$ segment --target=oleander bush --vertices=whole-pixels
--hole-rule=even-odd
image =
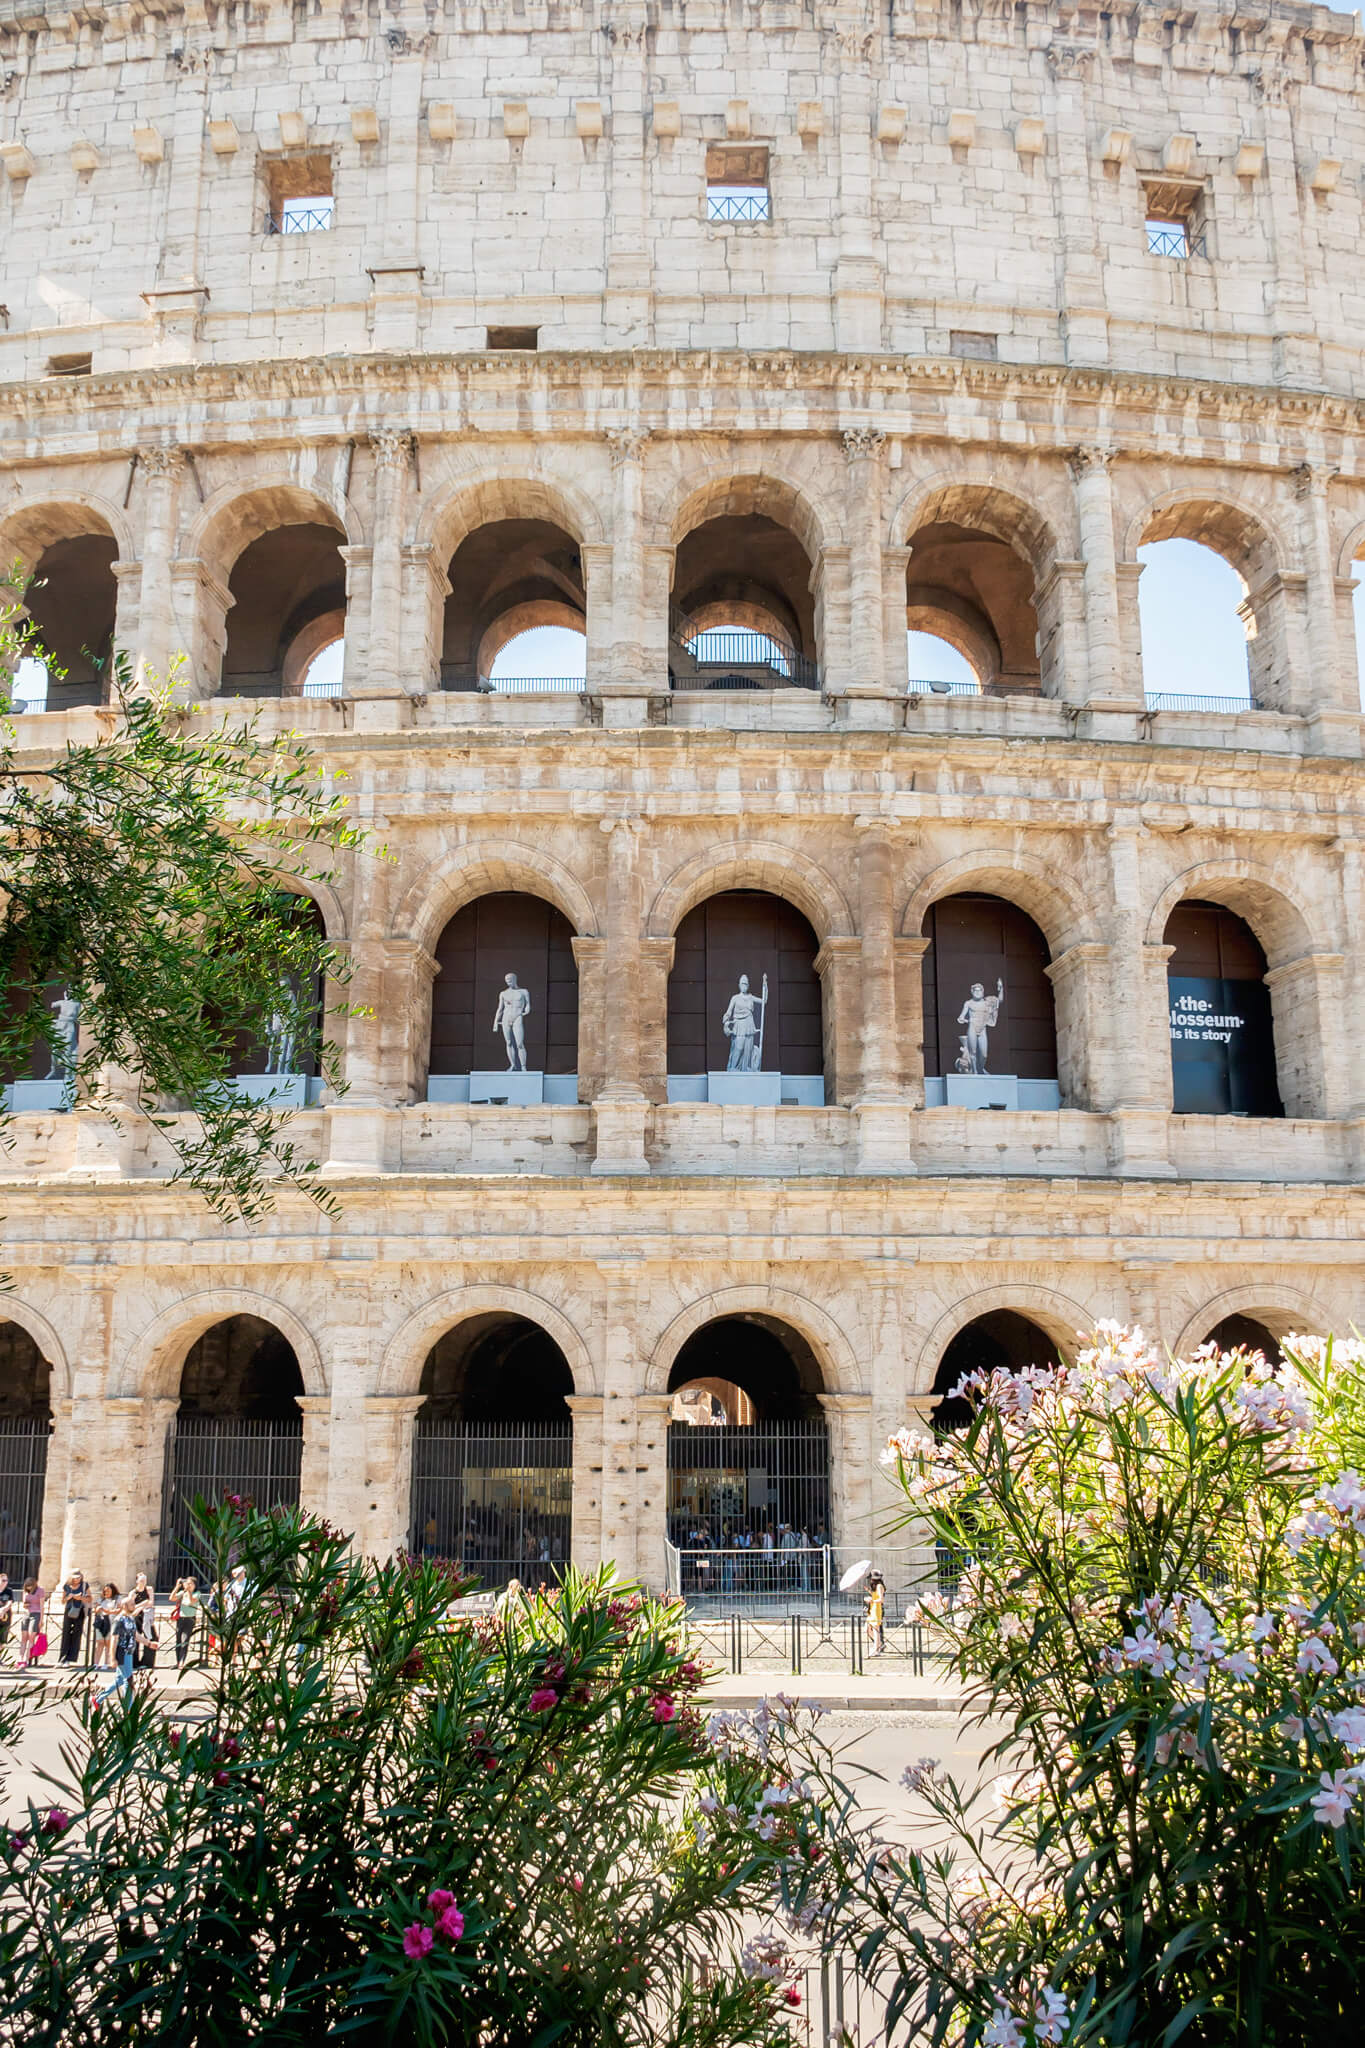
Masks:
[[[616,1584],[609,1573],[569,1578],[553,1598],[512,1601],[501,1615],[447,1621],[454,1582],[435,1564],[357,1560],[344,1537],[304,1514],[200,1505],[195,1512],[210,1584],[245,1564],[247,1591],[234,1610],[220,1597],[213,1624],[220,1641],[183,1699],[137,1683],[129,1696],[99,1702],[73,1686],[60,1772],[0,1840],[0,2039],[31,2044],[316,2044],[326,2039],[527,2048],[532,2044],[769,2044],[788,2040],[789,1985],[743,1942],[791,1835],[763,1758],[741,1744],[709,1742],[694,1702],[701,1675],[680,1638],[679,1611]],[[9,1714],[55,1710],[32,1693]]]
[[[1356,2038],[1365,1988],[1365,1347],[1292,1338],[1275,1370],[1258,1355],[1204,1351],[1181,1363],[1155,1354],[1140,1334],[1103,1325],[1072,1365],[969,1378],[970,1426],[937,1440],[902,1434],[887,1453],[906,1495],[905,1512],[968,1561],[956,1600],[926,1599],[976,1714],[1002,1729],[978,1786],[963,1790],[930,1758],[909,1767],[905,1781],[917,1804],[909,1841],[863,1823],[833,1764],[812,1748],[803,1767],[822,1777],[826,1795],[797,1810],[808,1853],[787,1866],[788,1901],[832,1948],[854,1946],[864,1973],[892,1990],[894,2011],[918,2040],[1032,2048],[1038,2043],[1314,2047]]]

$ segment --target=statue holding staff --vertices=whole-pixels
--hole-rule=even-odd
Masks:
[[[761,1069],[764,1020],[768,998],[768,978],[765,972],[762,978],[761,996],[752,995],[748,975],[740,974],[738,991],[731,997],[722,1022],[723,1032],[730,1042],[727,1072],[753,1072]]]

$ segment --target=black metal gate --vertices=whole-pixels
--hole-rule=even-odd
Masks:
[[[41,1549],[44,1494],[51,1424],[47,1419],[17,1418],[0,1420],[0,1567],[17,1586],[28,1576],[36,1575]]]
[[[469,1569],[486,1588],[501,1587],[514,1577],[526,1584],[549,1582],[568,1565],[571,1547],[572,1427],[570,1423],[468,1423],[419,1420],[413,1447],[411,1549],[416,1554],[453,1559]]]
[[[303,1421],[250,1421],[233,1417],[179,1417],[171,1428],[166,1447],[158,1582],[164,1589],[185,1572],[204,1573],[205,1565],[190,1518],[191,1505],[198,1495],[215,1504],[230,1494],[251,1499],[258,1508],[299,1504]]]
[[[668,1430],[668,1538],[678,1549],[729,1549],[749,1543],[760,1547],[767,1535],[778,1546],[785,1531],[800,1539],[800,1547],[820,1548],[830,1541],[828,1431],[823,1419],[711,1425],[673,1422]]]

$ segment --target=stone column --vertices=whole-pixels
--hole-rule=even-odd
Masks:
[[[603,1451],[603,1396],[588,1394],[577,1394],[565,1397],[572,1416],[572,1467],[571,1562],[582,1573],[592,1573],[603,1560],[602,1541]]]
[[[1093,1107],[1111,1116],[1111,1155],[1116,1172],[1129,1177],[1171,1177],[1168,1121],[1171,1102],[1169,1014],[1165,972],[1169,949],[1145,943],[1147,899],[1142,876],[1141,845],[1145,833],[1135,816],[1117,817],[1107,830],[1112,904],[1108,997],[1091,1021],[1097,1040],[1092,1049]]]
[[[839,55],[837,79],[838,101],[835,136],[838,165],[838,251],[833,282],[834,347],[845,354],[882,349],[886,266],[877,223],[877,167],[874,156],[872,94],[877,37],[872,16],[850,8],[832,17]]]
[[[220,690],[227,629],[227,615],[235,602],[227,583],[200,557],[183,557],[170,563],[170,578],[177,645],[186,644],[189,660],[187,683],[196,699],[211,697]]]
[[[370,673],[369,650],[373,561],[371,546],[347,544],[337,549],[345,567],[346,620],[343,661],[343,693],[347,698],[368,694]]]
[[[605,544],[593,543],[580,546],[579,554],[584,590],[586,654],[585,688],[590,693],[601,696],[601,684],[609,680],[611,663],[613,549]],[[609,690],[603,708],[603,723],[612,723],[609,713],[611,695]],[[628,715],[619,721],[627,724],[638,722],[628,708]]]
[[[648,428],[633,426],[607,429],[614,485],[611,563],[611,637],[596,689],[604,701],[604,723],[643,724],[647,720],[649,691],[667,687],[667,616],[658,621],[646,615],[644,531],[644,453],[651,433]]]
[[[171,568],[175,558],[180,485],[186,467],[183,452],[178,446],[156,446],[139,450],[139,467],[145,479],[141,575],[138,609],[138,640],[134,676],[137,688],[165,685],[169,680],[176,655],[189,656],[190,650],[177,644]]]
[[[886,690],[882,545],[885,435],[879,428],[863,427],[845,431],[841,437],[847,465],[847,487],[849,554],[848,595],[850,619],[849,642],[850,672],[843,682],[844,692],[882,693]]]
[[[414,443],[412,434],[405,429],[383,429],[370,437],[374,458],[374,517],[370,568],[368,662],[363,694],[393,696],[407,693],[402,657],[403,579],[402,549],[405,537],[407,485]],[[352,679],[348,678],[348,695],[353,689]],[[418,678],[419,688],[427,679]]]
[[[818,1396],[829,1429],[831,1541],[836,1548],[869,1544],[874,1535],[871,1484],[871,1472],[875,1463],[870,1440],[872,1396],[865,1392],[823,1393]]]
[[[153,1576],[161,1541],[166,1504],[164,1493],[166,1441],[179,1405],[178,1395],[114,1398],[105,1401],[103,1438],[110,1482],[104,1547],[105,1567],[119,1584],[127,1584],[139,1570]]]
[[[415,542],[402,545],[402,609],[399,643],[405,686],[410,686],[414,694],[438,694],[442,687],[441,671],[444,625],[444,604],[451,590],[445,565],[437,561],[434,546],[428,542]]]
[[[299,1502],[301,1509],[315,1515],[331,1518],[332,1503],[329,1472],[331,1397],[327,1395],[298,1396],[298,1403],[303,1415],[303,1436],[301,1453]]]
[[[1140,678],[1126,679],[1121,671],[1119,601],[1113,501],[1110,474],[1113,450],[1090,445],[1074,449],[1068,461],[1074,481],[1084,574],[1084,595],[1088,670],[1083,700],[1093,705],[1121,705],[1126,708],[1144,708]]]
[[[1050,120],[1055,151],[1056,188],[1061,251],[1061,326],[1067,365],[1103,365],[1109,362],[1108,317],[1097,226],[1101,216],[1091,182],[1094,173],[1087,88],[1095,56],[1091,49],[1055,45],[1046,53],[1052,81]]]
[[[921,935],[897,937],[894,942],[898,1021],[903,1093],[910,1107],[921,1110],[925,1105],[924,1026],[924,993],[923,962],[931,941]]]
[[[1308,954],[1269,970],[1264,979],[1270,991],[1279,1088],[1287,1117],[1334,1118],[1346,1115],[1351,1104],[1353,1059],[1337,1020],[1349,1014],[1342,998],[1344,959],[1340,954]]]
[[[857,855],[860,930],[861,1028],[858,1095],[854,1105],[857,1122],[857,1170],[862,1173],[903,1173],[915,1171],[909,1144],[910,1110],[901,1089],[895,960],[893,854],[886,826],[864,820]]]
[[[1292,474],[1300,516],[1299,544],[1306,575],[1306,633],[1309,655],[1309,670],[1305,686],[1295,693],[1304,712],[1344,712],[1359,716],[1359,688],[1355,677],[1344,673],[1338,626],[1338,586],[1335,572],[1327,489],[1337,472],[1323,464],[1303,463]]]
[[[40,1531],[38,1579],[45,1588],[55,1587],[68,1572],[80,1567],[92,1580],[103,1559],[96,1560],[91,1544],[97,1533],[84,1516],[78,1542],[67,1541],[76,1516],[73,1512],[72,1490],[83,1482],[83,1464],[96,1449],[99,1423],[96,1403],[88,1403],[80,1425],[85,1442],[78,1435],[73,1413],[76,1404],[69,1398],[51,1401],[52,1430],[48,1441]]]
[[[408,1550],[411,1542],[411,1489],[416,1421],[426,1397],[421,1392],[406,1394],[372,1394],[364,1396],[365,1454],[362,1497],[355,1502],[354,1522],[357,1547],[382,1562]]]
[[[667,1457],[668,1423],[671,1396],[665,1393],[638,1393],[635,1398],[636,1422],[636,1572],[641,1583],[651,1591],[662,1592],[666,1583],[667,1489]]]
[[[644,1173],[649,1171],[644,1149],[648,1104],[641,1084],[639,959],[640,921],[636,865],[637,821],[627,818],[601,821],[608,838],[606,908],[604,1083],[596,1099],[596,1152],[592,1168],[593,1173]]]
[[[819,947],[813,965],[821,984],[822,1026],[826,1103],[850,1106],[858,1096],[858,1059],[852,1042],[851,1020],[859,1014],[855,991],[862,960],[862,941],[853,935],[832,935]]]
[[[668,985],[675,954],[675,939],[671,937],[645,937],[640,943],[641,1039],[641,1077],[644,1090],[650,1102],[667,1103],[667,1035]]]
[[[605,1262],[601,1268],[605,1285],[600,1324],[603,1386],[601,1504],[601,1550],[603,1561],[614,1563],[623,1579],[634,1579],[638,1574],[637,1397],[643,1370],[639,1355],[639,1289],[634,1262]]]
[[[884,686],[888,693],[896,693],[908,687],[909,678],[906,635],[907,627],[907,573],[913,550],[908,546],[882,547],[880,581],[883,609],[882,636],[882,671]]]

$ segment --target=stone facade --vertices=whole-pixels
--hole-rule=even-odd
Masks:
[[[1133,1318],[1176,1348],[1243,1314],[1277,1335],[1359,1321],[1365,985],[1361,739],[1350,569],[1365,543],[1358,265],[1365,114],[1354,18],[1281,3],[1254,17],[1055,8],[721,5],[395,9],[382,24],[336,7],[25,13],[0,5],[7,321],[0,361],[0,548],[32,566],[82,536],[105,545],[117,641],[213,720],[243,709],[220,690],[251,607],[246,551],[325,529],[345,597],[309,616],[257,715],[310,738],[374,839],[316,899],[353,965],[344,1098],[296,1117],[341,1196],[335,1219],[289,1196],[256,1228],[223,1226],[170,1186],[155,1136],[60,1113],[17,1116],[4,1181],[10,1319],[32,1334],[52,1369],[42,1567],[124,1575],[157,1554],[163,1449],[189,1347],[225,1317],[259,1316],[292,1344],[304,1385],[303,1495],[381,1553],[408,1540],[408,1476],[423,1362],[441,1334],[471,1317],[523,1316],[554,1338],[572,1375],[574,1553],[662,1578],[668,1374],[687,1340],[721,1317],[766,1318],[810,1347],[830,1430],[835,1538],[865,1542],[883,1506],[874,1449],[926,1400],[949,1342],[978,1317],[1011,1309],[1062,1346],[1098,1316]],[[776,893],[810,922],[821,994],[825,1107],[668,1100],[667,988],[680,921],[727,890]],[[578,1102],[519,1108],[426,1099],[435,948],[456,911],[499,890],[544,898],[569,920],[578,979]],[[1017,904],[1043,933],[1056,1014],[1058,1109],[926,1108],[920,990],[927,912],[964,892]],[[1235,911],[1265,952],[1282,1118],[1174,1114],[1166,993],[1169,916],[1190,899]],[[1253,709],[1149,709],[1142,686],[1137,549],[1176,536],[1216,546],[1245,580]],[[539,552],[515,624],[580,614],[589,650],[582,692],[508,695],[461,686],[444,665],[458,550],[500,521]],[[752,546],[773,587],[726,587],[703,620],[778,621],[819,671],[819,688],[671,688],[683,578],[703,593]],[[982,696],[906,690],[906,616],[996,654]],[[770,219],[707,222],[707,149],[767,149]],[[317,233],[262,233],[278,164],[329,163],[335,225]],[[1167,188],[1196,209],[1204,253],[1177,264],[1147,253],[1143,219]],[[344,603],[345,693],[322,701],[292,693]],[[19,721],[33,758],[104,718],[89,704]],[[916,547],[958,553],[974,601],[916,584]],[[497,327],[538,328],[536,349],[484,349]]]

